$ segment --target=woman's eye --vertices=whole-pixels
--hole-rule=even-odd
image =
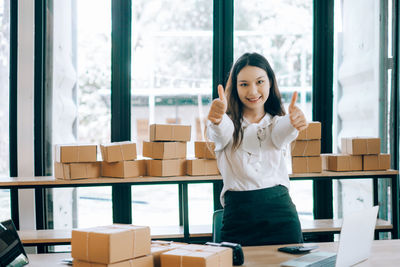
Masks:
[[[240,86],[243,87],[247,86],[247,84],[245,83],[241,83]]]
[[[263,80],[259,80],[258,83],[259,84],[263,84],[265,82]]]

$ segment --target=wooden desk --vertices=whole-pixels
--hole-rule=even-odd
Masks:
[[[244,267],[268,267],[279,266],[280,263],[293,258],[300,257],[295,255],[291,255],[286,253],[278,252],[277,248],[281,246],[269,246],[247,247],[243,248],[245,259]],[[400,258],[400,240],[378,240],[373,242],[371,254],[368,260],[358,264],[356,266],[381,266],[390,267],[399,266]],[[65,253],[55,253],[53,254],[32,254],[28,255],[30,262],[29,266],[33,267],[52,266],[67,266],[60,264],[61,259],[69,258],[71,254]],[[320,250],[336,252],[338,243],[334,242],[335,243],[318,243]]]
[[[188,184],[195,183],[213,183],[214,189],[214,206],[218,208],[219,202],[219,197],[222,186],[222,177],[218,175],[216,176],[192,176],[170,177],[147,177],[127,178],[123,179],[119,178],[110,178],[104,177],[92,179],[70,180],[60,180],[50,176],[42,177],[20,177],[16,178],[10,177],[6,177],[0,178],[0,188],[14,189],[33,188],[44,193],[44,188],[69,187],[92,186],[109,186],[120,185],[127,186],[149,184],[178,184],[179,188],[179,199],[183,201],[179,208],[180,221],[183,226],[184,239],[188,242],[190,237],[189,228],[188,201]],[[370,171],[340,172],[324,171],[320,173],[313,173],[289,174],[290,180],[322,180],[345,179],[372,179],[376,185],[378,179],[391,179],[392,221],[393,228],[392,231],[392,238],[399,238],[399,195],[398,170],[388,170],[384,171]],[[374,192],[373,202],[376,206],[378,203],[378,193]]]
[[[245,263],[243,266],[252,267],[278,266],[282,262],[295,258],[299,256],[289,254],[277,251],[277,248],[283,245],[277,246],[270,246],[248,247],[244,247]],[[354,266],[383,266],[388,267],[393,266],[399,266],[400,258],[400,240],[375,240],[373,242],[371,254],[368,260]],[[317,243],[320,251],[328,251],[337,252],[338,242],[331,242],[329,243]]]
[[[61,245],[70,244],[71,240],[71,230],[53,229],[48,229],[46,230],[19,230],[18,234],[24,246],[50,245]],[[339,233],[342,225],[342,220],[321,219],[319,220],[300,220],[302,231],[304,233]],[[183,226],[153,226],[151,229],[151,237],[153,240],[162,239],[180,239],[184,238],[183,230]],[[212,238],[212,225],[196,225],[191,227],[190,237],[205,237]],[[388,221],[377,219],[376,231],[384,231],[386,232],[392,230],[392,225]]]

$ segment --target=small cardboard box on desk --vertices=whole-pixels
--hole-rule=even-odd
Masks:
[[[72,248],[71,254],[74,259],[74,266],[102,266],[115,267],[132,266],[133,263],[138,264],[133,266],[153,267],[153,257],[151,254],[151,249],[150,228],[145,226],[136,226],[130,225],[114,224],[114,225],[74,230],[72,232],[71,244]],[[93,265],[87,265],[91,263]]]
[[[187,245],[161,254],[161,267],[232,267],[233,263],[232,249],[225,247],[219,247],[200,245]]]
[[[152,159],[146,161],[147,167],[147,175],[152,176],[182,176],[186,175],[186,155],[187,141],[190,141],[191,133],[191,125],[159,124],[152,124],[150,127],[150,137],[149,135],[150,142],[146,141],[143,142],[143,156],[151,158]]]
[[[102,165],[102,176],[107,177],[123,178],[143,176],[146,175],[146,164],[144,160],[136,160],[137,156],[136,143],[129,141],[122,142],[116,142],[105,144],[101,144],[100,146],[103,160]]]
[[[114,263],[106,264],[98,263],[84,262],[86,261],[76,260],[74,258],[73,265],[75,267],[152,267],[154,266],[153,257],[152,255],[146,255],[148,256],[144,256],[137,258],[128,260]]]
[[[62,145],[55,145],[54,150],[55,159],[54,164],[54,174],[55,178],[69,180],[73,179],[94,178],[98,178],[100,175],[100,162],[97,162],[97,145],[85,144],[66,144]]]
[[[154,240],[151,244],[151,253],[153,257],[154,263],[154,267],[161,267],[161,254],[171,250],[179,248],[188,245],[187,243],[174,242],[170,241],[163,241]]]
[[[292,165],[292,173],[299,173],[322,172],[322,160],[320,155],[321,147],[321,122],[309,122],[308,126],[305,130],[300,131],[295,141],[292,142],[290,146],[291,147]]]

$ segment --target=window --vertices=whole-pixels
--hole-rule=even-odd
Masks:
[[[185,1],[184,5],[179,0],[159,1],[138,0],[132,2],[132,111],[132,140],[136,140],[139,154],[142,150],[142,141],[148,139],[149,124],[156,123],[178,123],[192,126],[192,142],[187,143],[188,157],[194,156],[194,140],[203,140],[204,124],[212,98],[212,32],[213,0],[195,0]],[[154,186],[145,186],[138,188],[132,187],[134,206],[139,210],[133,210],[133,222],[140,220],[145,224],[151,225],[156,220],[154,216],[149,214],[158,209],[153,201],[142,199],[134,191],[142,190],[153,191]],[[156,194],[167,195],[163,204],[164,207],[172,206],[177,208],[177,196],[171,196],[177,189],[173,189],[169,186],[159,186]],[[198,205],[209,201],[208,195],[202,194],[201,190],[196,190],[188,197],[199,199]],[[211,221],[212,213],[207,211],[201,216],[208,216]],[[162,214],[168,210],[162,209],[158,218],[166,218]],[[196,224],[196,217],[189,222]],[[177,210],[172,212],[177,214]],[[141,220],[147,218],[145,222]]]
[[[10,0],[0,1],[0,120],[3,124],[0,128],[0,176],[9,176],[9,86],[10,40]],[[0,221],[10,218],[10,191],[5,189],[0,189]]]
[[[111,81],[111,0],[65,1],[54,1],[53,6],[48,12],[52,13],[53,31],[48,36],[52,37],[53,48],[51,52],[53,67],[49,72],[53,74],[53,103],[52,144],[79,143],[87,143],[98,144],[110,141],[111,123],[110,95]],[[112,223],[111,188],[106,186],[91,188],[67,188],[49,189],[52,193],[52,208],[50,212],[53,217],[54,228],[63,228],[84,227]],[[96,11],[92,12],[95,5]]]
[[[337,0],[335,4],[335,23],[334,73],[334,103],[333,152],[340,152],[341,138],[346,137],[362,136],[381,137],[383,141],[385,136],[380,136],[380,105],[379,101],[380,75],[379,63],[380,39],[380,3],[372,0],[362,2]],[[372,180],[340,180],[334,182],[334,218],[341,218],[344,214],[367,207],[372,205]]]
[[[311,121],[312,117],[312,44],[313,22],[313,1],[309,0],[274,1],[257,0],[240,1],[235,1],[234,14],[234,58],[236,59],[246,52],[257,52],[266,57],[275,73],[286,111],[294,91],[298,91],[299,95],[297,104],[306,115],[307,120]],[[300,217],[312,218],[313,213],[312,198],[312,181],[292,181],[290,192]]]

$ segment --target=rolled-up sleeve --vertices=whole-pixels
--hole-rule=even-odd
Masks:
[[[273,126],[271,135],[273,144],[279,149],[283,148],[291,142],[296,138],[298,134],[298,130],[291,125],[289,115],[284,115],[286,116],[276,116],[273,120]]]
[[[217,125],[208,120],[207,123],[207,131],[206,129],[207,136],[209,140],[214,142],[215,144],[215,151],[218,151],[223,150],[233,137],[234,127],[232,120],[225,114],[224,114],[221,122]]]

